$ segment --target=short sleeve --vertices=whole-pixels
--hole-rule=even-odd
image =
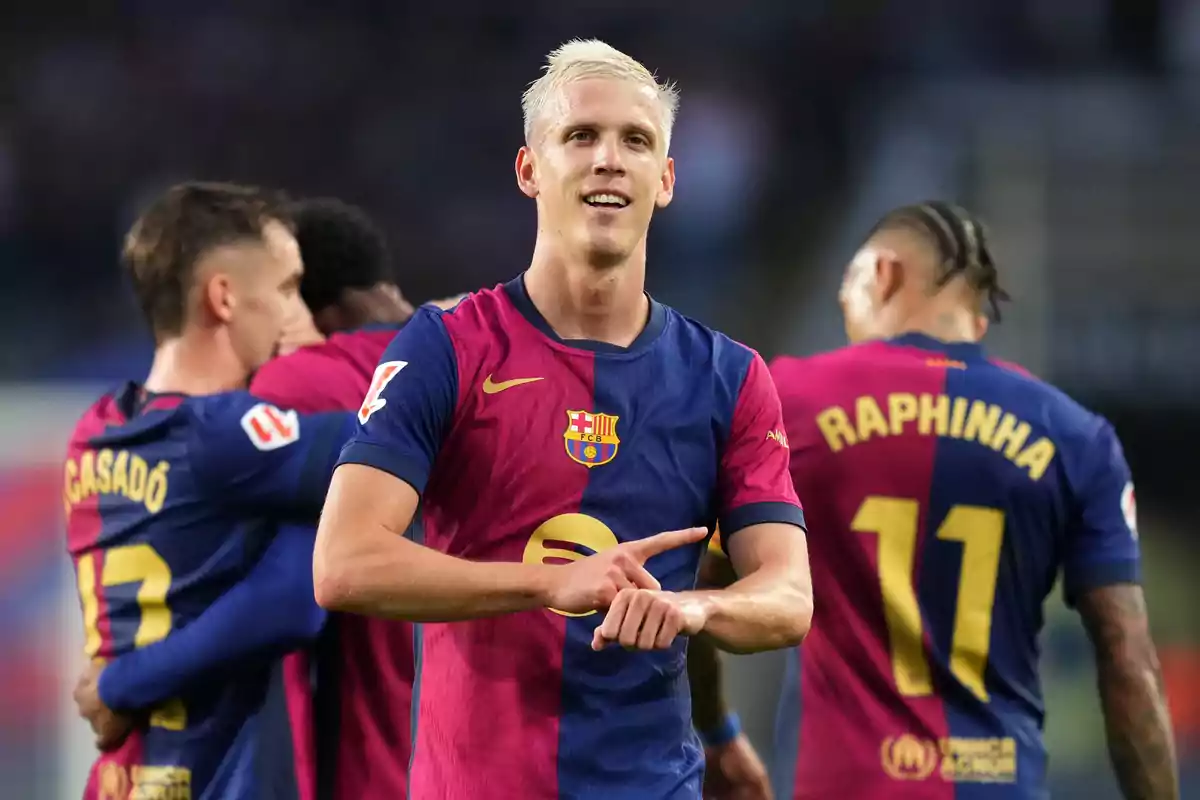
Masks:
[[[256,513],[273,512],[305,519],[315,518],[321,508],[340,449],[355,431],[353,413],[301,414],[294,410],[281,408],[246,393],[237,393],[220,399],[205,408],[189,444],[189,455],[198,486],[216,502],[229,506],[253,508]]]
[[[442,310],[424,305],[396,336],[383,355],[358,413],[359,430],[342,452],[339,464],[363,464],[390,473],[423,492],[446,431],[452,419],[458,395],[457,361],[454,348],[442,319]]]
[[[1064,565],[1064,590],[1066,602],[1070,605],[1089,590],[1112,584],[1140,582],[1140,558],[1136,518],[1136,506],[1131,472],[1116,433],[1108,422],[1102,420],[1098,432],[1084,448],[1079,470],[1083,477],[1079,485],[1074,488],[1075,501],[1074,516],[1068,529]]]
[[[727,548],[729,539],[740,529],[754,524],[778,522],[804,527],[804,516],[789,473],[789,451],[778,394],[765,364],[757,353],[753,353],[735,403],[729,436],[722,453],[719,474],[719,527],[722,533],[722,546]]]

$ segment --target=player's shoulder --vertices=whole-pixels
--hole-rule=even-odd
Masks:
[[[168,431],[192,424],[196,421],[195,404],[196,398],[178,393],[149,393],[138,383],[130,381],[111,388],[100,396],[81,413],[72,432],[72,442],[104,441],[112,442],[124,439],[135,439],[144,442],[160,438]]]
[[[269,361],[257,370],[251,383],[251,392],[257,394],[300,377],[308,378],[322,374],[339,363],[338,351],[328,341],[304,347],[286,355],[279,356]]]
[[[291,353],[271,360],[257,371],[251,386],[251,394],[270,399],[280,404],[302,408],[308,405],[305,401],[314,391],[335,390],[345,385],[355,386],[368,379],[377,363],[400,329],[397,325],[380,325],[344,332],[335,333],[322,342],[301,348]]]
[[[758,351],[746,344],[681,312],[673,307],[664,305],[666,320],[664,334],[668,346],[682,358],[682,363],[695,364],[710,363],[718,375],[741,381],[745,378],[754,362],[762,362],[762,358]]]
[[[236,419],[247,410],[262,401],[247,390],[236,390],[206,395],[186,397],[183,403],[195,421],[201,425],[221,425],[232,419]]]
[[[431,305],[422,306],[416,314],[424,316],[426,326],[440,325],[454,342],[468,346],[473,342],[490,340],[497,331],[510,327],[521,313],[511,297],[512,288],[511,283],[478,290],[467,294],[452,308],[444,309]]]
[[[781,395],[798,394],[809,395],[817,388],[826,393],[838,391],[848,385],[860,385],[868,375],[877,379],[890,362],[895,361],[897,354],[875,342],[868,342],[847,345],[831,350],[804,355],[785,354],[774,357],[767,365]]]
[[[240,390],[189,398],[190,411],[194,421],[190,435],[203,461],[219,460],[227,455],[250,451],[249,447],[265,452],[278,449],[298,441],[301,435],[300,417],[297,411],[258,396],[248,391]]]
[[[117,386],[111,387],[82,411],[74,426],[70,439],[73,445],[84,446],[96,439],[109,435],[125,426],[129,420],[128,403],[135,395],[138,390],[137,384],[130,382]]]
[[[334,333],[326,341],[312,347],[301,349],[298,353],[314,350],[316,354],[344,362],[362,354],[377,358],[382,353],[403,327],[403,324],[378,324],[365,326],[354,330]]]
[[[1052,434],[1056,433],[1065,438],[1092,439],[1097,433],[1112,427],[1108,420],[1073,398],[1065,391],[1015,363],[994,358],[988,358],[985,367],[975,373],[980,381],[995,387],[1019,406],[1036,413],[1045,423]]]
[[[261,415],[276,415],[282,418],[294,418],[295,412],[286,410],[276,403],[264,399],[246,390],[237,390],[208,395],[185,398],[185,406],[194,424],[200,433],[234,430],[244,428]]]

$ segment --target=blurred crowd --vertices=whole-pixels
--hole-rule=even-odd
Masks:
[[[875,201],[861,189],[882,151],[910,169],[888,173],[897,193],[925,193],[916,165],[948,153],[922,132],[935,125],[957,126],[968,105],[942,104],[935,116],[896,101],[947,81],[1030,86],[1072,76],[1114,87],[1134,82],[1160,122],[1189,134],[1200,113],[1200,5],[1183,0],[975,0],[832,0],[675,3],[653,0],[566,3],[530,0],[515,6],[471,0],[425,4],[363,0],[349,5],[297,0],[127,1],[113,5],[12,0],[0,33],[0,336],[0,382],[108,380],[144,370],[148,342],[116,264],[121,237],[143,202],[169,184],[187,178],[226,179],[277,186],[299,195],[333,194],[368,208],[390,236],[405,293],[417,300],[497,283],[523,270],[533,239],[533,208],[515,189],[511,163],[521,140],[519,96],[550,48],[574,36],[603,37],[680,84],[683,100],[672,148],[679,176],[675,203],[652,226],[650,287],[663,300],[749,342],[767,354],[839,343],[840,331],[807,303],[833,309],[826,285],[847,253],[839,229],[861,236],[860,222],[913,195]],[[1196,737],[1199,636],[1189,610],[1198,606],[1190,575],[1199,564],[1190,496],[1194,468],[1174,466],[1180,439],[1200,430],[1200,411],[1185,405],[1165,415],[1137,378],[1122,377],[1121,400],[1109,402],[1090,373],[1078,376],[1079,397],[1114,418],[1130,452],[1148,530],[1161,530],[1165,545],[1146,544],[1161,587],[1149,589],[1156,624],[1164,626],[1187,736]],[[1111,328],[1108,341],[1136,341],[1132,362],[1195,357],[1200,347],[1168,347],[1179,325],[1200,323],[1200,298],[1188,304],[1186,294],[1162,347]],[[1086,667],[1078,637],[1050,630],[1047,658],[1069,676]],[[946,156],[947,191],[968,205],[987,179]],[[1094,115],[1109,93],[1079,94],[1056,114]],[[1084,306],[1104,282],[1089,278],[1062,295]],[[1103,159],[1134,158],[1145,141],[1132,135]],[[1155,260],[1189,271],[1191,254],[1173,247]],[[2,478],[5,491],[31,497],[23,472]],[[1174,368],[1180,382],[1193,381],[1200,371],[1183,362]],[[1096,374],[1118,348],[1098,346]],[[921,124],[901,130],[891,121],[916,114]],[[20,681],[48,683],[35,664]],[[1073,269],[1043,255],[1040,270]],[[1125,268],[1153,285],[1155,269]],[[1033,343],[1035,334],[1019,325],[1015,335]],[[17,631],[7,613],[0,628]]]
[[[512,9],[474,0],[434,4],[363,2],[349,6],[277,0],[205,2],[128,2],[102,14],[81,3],[9,3],[0,43],[4,103],[0,111],[0,231],[5,327],[25,333],[29,345],[4,354],[1,375],[34,375],[87,342],[131,332],[128,302],[113,265],[119,237],[145,198],[177,179],[198,176],[262,182],[300,193],[337,193],[366,206],[381,218],[396,244],[406,283],[417,297],[493,283],[519,271],[532,238],[532,211],[513,187],[511,161],[521,138],[517,98],[549,46],[577,34],[609,38],[682,84],[684,101],[675,149],[681,179],[677,202],[655,228],[654,288],[697,316],[739,318],[719,304],[757,271],[766,286],[786,284],[803,263],[804,243],[841,210],[862,144],[872,137],[872,107],[929,76],[1161,68],[1171,47],[1160,40],[1196,14],[1183,7],[1168,26],[1169,4],[1081,1],[1059,10],[1034,1],[954,4],[937,0],[745,3],[735,14],[723,3],[619,2],[576,4],[533,1]],[[771,329],[747,330],[767,346]],[[1180,64],[1195,54],[1175,45]]]

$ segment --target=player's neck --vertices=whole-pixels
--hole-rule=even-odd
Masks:
[[[535,248],[534,258],[524,277],[526,289],[533,304],[556,334],[564,339],[585,339],[623,346],[632,344],[644,328],[649,317],[649,301],[645,294],[645,264],[644,253],[617,266],[597,268],[584,262],[574,262]]]
[[[156,348],[151,368],[144,384],[147,391],[158,393],[176,393],[198,396],[245,389],[248,377],[230,348],[218,346],[212,335],[185,334],[179,337],[163,341]]]
[[[941,341],[956,343],[961,342],[978,343],[978,335],[974,314],[962,309],[943,309],[933,308],[916,312],[900,320],[894,327],[895,335],[910,333],[922,334]]]

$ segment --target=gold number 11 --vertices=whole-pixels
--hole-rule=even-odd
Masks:
[[[878,535],[878,570],[888,632],[894,676],[899,693],[906,696],[926,696],[934,691],[924,644],[922,616],[914,581],[914,561],[921,508],[915,500],[881,496],[867,496],[850,524],[854,531]],[[994,599],[1005,524],[1004,513],[998,509],[958,504],[951,508],[935,534],[941,540],[962,542],[963,549],[950,658],[951,673],[981,701],[990,699],[983,680],[989,651]]]

